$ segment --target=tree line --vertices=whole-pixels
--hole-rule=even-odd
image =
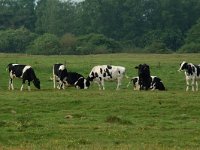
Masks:
[[[0,52],[9,52],[37,54],[90,54],[105,53],[128,52],[170,53],[173,52],[200,52],[200,0],[86,0],[77,4],[71,0],[15,0],[0,0]]]

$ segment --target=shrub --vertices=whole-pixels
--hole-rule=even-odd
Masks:
[[[179,52],[184,53],[199,53],[200,51],[200,43],[196,43],[193,42],[186,44],[182,47],[180,48]]]
[[[87,34],[89,35],[80,36],[77,41],[77,47],[75,53],[78,54],[89,54],[106,53],[112,53],[119,52],[121,48],[121,47],[120,43],[112,39],[108,38],[101,34]]]
[[[145,48],[145,52],[154,53],[170,53],[171,51],[167,48],[165,44],[159,41],[154,41],[153,43],[146,47]]]
[[[162,30],[152,30],[148,32],[143,36],[142,41],[144,47],[145,47],[152,46],[150,45],[157,43],[155,42],[159,41],[164,44],[166,48],[174,51],[178,50],[183,44],[184,42],[184,37],[182,33],[179,29],[164,29]]]
[[[73,54],[76,48],[77,40],[77,39],[74,35],[70,34],[66,34],[62,36],[60,40],[61,52],[63,54]]]
[[[3,52],[18,52],[22,53],[25,52],[26,48],[37,36],[37,35],[31,32],[25,28],[21,27],[23,28],[15,29],[17,30],[11,29],[0,31],[0,51]]]
[[[60,54],[60,45],[58,37],[52,34],[46,33],[40,36],[36,39],[33,42],[29,47],[29,50],[27,50],[27,53],[34,54],[52,55],[56,54]]]

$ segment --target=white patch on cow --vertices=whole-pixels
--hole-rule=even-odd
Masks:
[[[21,78],[22,78],[24,73],[29,69],[32,67],[30,66],[25,66],[22,71],[22,73]]]
[[[63,70],[62,71],[66,68],[65,67],[64,65],[60,65],[59,70]]]
[[[86,84],[87,80],[85,78],[84,81],[84,89],[88,89],[87,85]]]

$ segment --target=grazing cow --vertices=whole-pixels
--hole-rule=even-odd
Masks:
[[[105,90],[104,81],[104,80],[113,81],[117,81],[117,87],[116,89],[118,90],[121,84],[121,82],[125,73],[125,67],[119,66],[104,65],[101,65],[93,67],[87,79],[88,80],[91,82],[94,81],[98,84],[100,91],[101,89]]]
[[[196,84],[196,90],[197,92],[198,90],[198,84],[197,80],[199,80],[200,78],[200,67],[199,65],[195,65],[191,63],[188,63],[184,61],[180,64],[180,67],[178,71],[184,71],[185,69],[186,86],[187,84],[186,89],[187,92],[189,90],[190,82],[191,80],[192,91],[194,91],[195,90],[194,88],[194,84]]]
[[[74,86],[78,89],[87,89],[89,86],[90,82],[86,80],[83,76],[83,75],[80,74],[75,72],[68,72],[66,68],[63,64],[54,64],[53,67],[53,75],[54,89],[56,86],[56,82],[58,82],[59,83],[57,87],[59,89],[64,89],[66,85],[67,87],[70,86]]]
[[[57,85],[58,90],[59,89],[61,89],[62,87],[62,89],[66,88],[64,86],[66,78],[68,74],[68,72],[65,66],[66,65],[60,64],[54,64],[53,67],[53,80],[54,88],[56,88],[56,82],[60,83]]]
[[[150,69],[149,65],[145,64],[140,64],[140,65],[135,67],[135,69],[138,69],[138,74],[139,80],[140,90],[148,90],[150,88],[152,79],[151,80]]]
[[[10,76],[9,83],[9,91],[10,89],[14,90],[13,81],[13,80],[15,77],[23,79],[22,80],[21,92],[23,90],[23,86],[24,86],[26,79],[28,82],[28,89],[30,92],[30,82],[33,81],[34,86],[39,89],[40,89],[40,81],[36,76],[34,71],[32,67],[27,65],[14,64],[10,63],[7,67],[9,71]]]
[[[151,76],[151,80],[150,89],[153,90],[157,90],[155,89],[160,90],[162,91],[165,90],[165,87],[162,81],[159,77],[155,76]],[[132,81],[133,87],[133,89],[136,90],[140,90],[141,89],[140,86],[139,81],[139,77],[133,77],[129,83],[128,82],[127,88],[129,86]]]

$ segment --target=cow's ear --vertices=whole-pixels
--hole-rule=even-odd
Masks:
[[[139,67],[140,66],[136,66],[135,69],[138,69]]]

